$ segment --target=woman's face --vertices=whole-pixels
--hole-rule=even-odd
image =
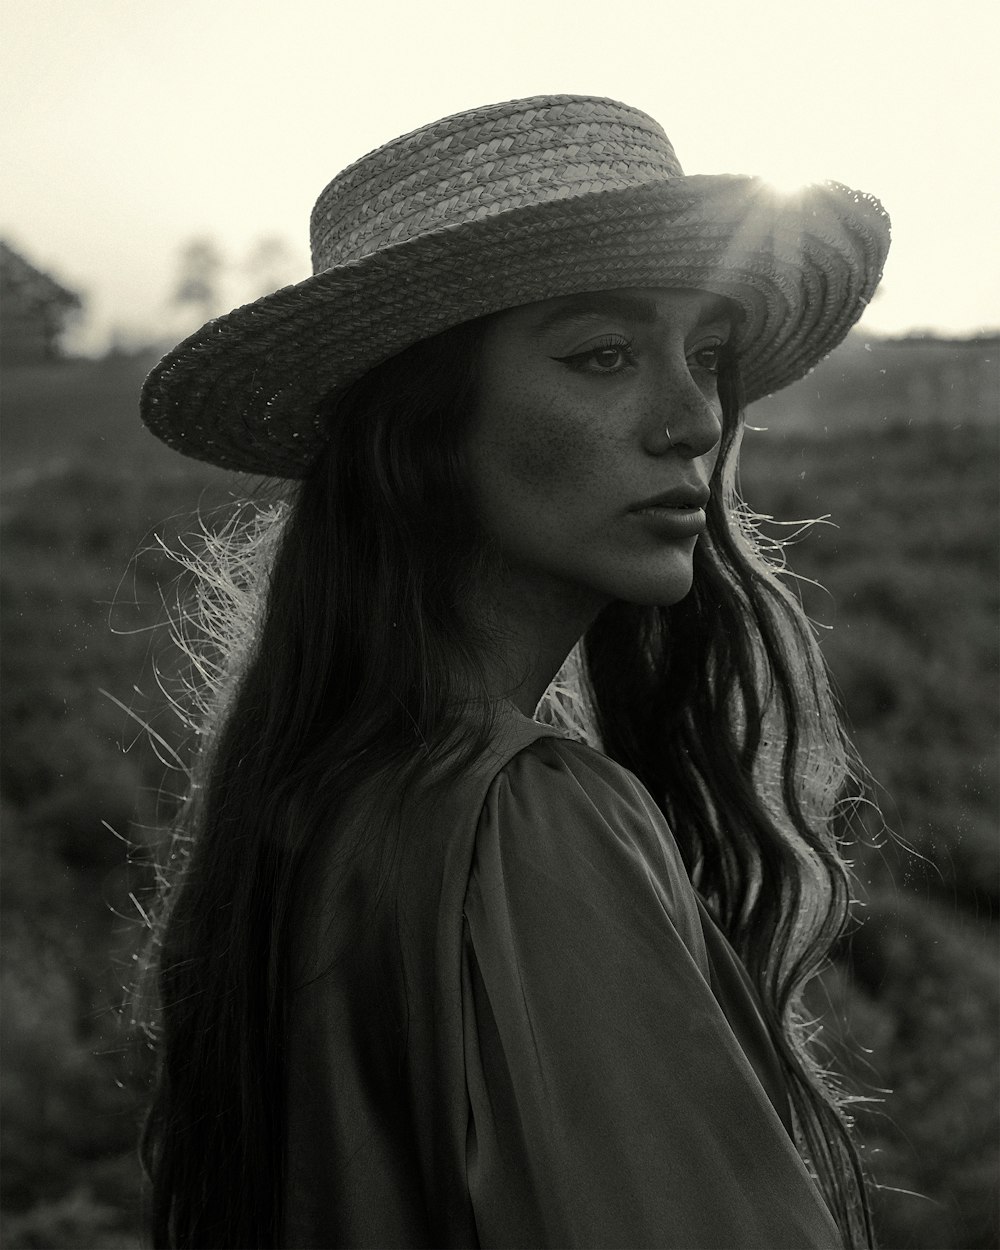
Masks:
[[[704,510],[721,434],[721,409],[717,389],[719,360],[732,328],[726,301],[699,291],[680,289],[624,289],[549,300],[503,312],[489,325],[484,346],[478,407],[472,421],[467,451],[482,522],[503,555],[513,593],[572,601],[589,614],[613,600],[670,606],[691,589],[693,551],[705,524]]]

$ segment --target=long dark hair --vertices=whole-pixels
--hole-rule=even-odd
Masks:
[[[416,345],[380,366],[324,406],[329,444],[309,477],[283,502],[229,528],[202,562],[195,667],[209,687],[189,796],[178,820],[150,948],[159,1067],[141,1152],[151,1182],[153,1243],[158,1247],[265,1247],[280,1244],[284,1177],[283,1055],[288,1007],[289,941],[298,883],[320,831],[328,838],[341,805],[364,781],[387,772],[400,805],[418,772],[440,759],[459,769],[487,744],[492,728],[481,659],[486,641],[467,619],[462,606],[495,557],[476,526],[460,449],[476,395],[476,370],[485,322],[472,322]],[[850,776],[847,750],[809,624],[764,551],[736,489],[741,420],[738,370],[730,359],[719,378],[725,427],[706,535],[697,545],[694,591],[673,609],[611,604],[592,625],[539,714],[558,720],[575,707],[580,731],[640,777],[678,834],[689,872],[755,980],[788,1081],[802,1150],[850,1246],[871,1244],[867,1199],[841,1093],[809,1050],[800,997],[846,921],[850,892],[834,819]]]

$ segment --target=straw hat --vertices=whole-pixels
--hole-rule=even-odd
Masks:
[[[889,218],[876,198],[830,182],[784,197],[759,179],[737,175],[685,176],[663,129],[644,113],[611,99],[562,95],[531,98],[474,109],[425,126],[364,156],[333,179],[316,202],[311,223],[313,276],[209,322],[167,355],[151,372],[142,391],[141,414],[152,432],[178,451],[228,468],[258,474],[300,478],[323,446],[316,403],[416,341],[478,316],[547,298],[610,288],[688,286],[730,298],[744,312],[734,340],[749,401],[774,391],[804,375],[842,340],[864,310],[881,276],[889,241]]]

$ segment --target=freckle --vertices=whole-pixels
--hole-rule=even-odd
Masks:
[[[563,411],[556,414],[552,412],[542,414],[534,421],[524,419],[523,412],[512,407],[512,436],[508,443],[509,466],[518,479],[531,486],[559,485],[566,486],[602,478],[607,465],[607,459],[613,440],[610,435],[595,431],[585,411],[576,413]]]

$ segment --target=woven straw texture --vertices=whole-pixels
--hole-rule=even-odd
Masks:
[[[310,222],[314,276],[210,322],[163,358],[145,381],[141,412],[151,431],[180,452],[229,468],[267,476],[304,476],[322,447],[316,404],[410,344],[474,317],[543,299],[599,289],[687,286],[731,298],[744,314],[735,337],[749,401],[799,379],[840,342],[868,304],[880,278],[889,243],[889,218],[876,198],[830,182],[783,197],[759,179],[735,175],[685,176],[660,125],[634,108],[601,98],[556,96],[493,105],[444,119],[378,148],[340,173],[319,196]]]

